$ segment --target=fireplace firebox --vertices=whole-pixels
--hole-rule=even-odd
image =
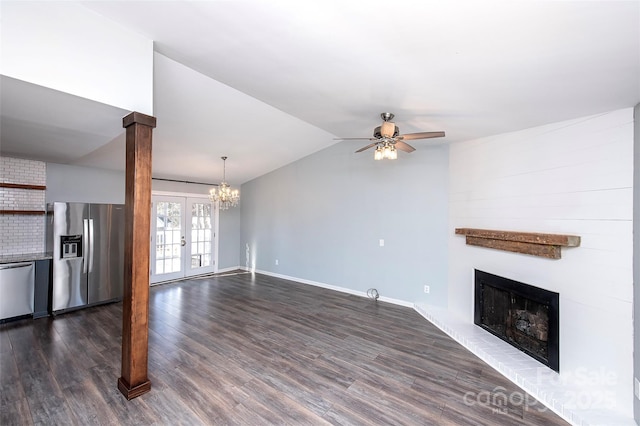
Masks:
[[[514,346],[559,373],[559,294],[523,283],[477,270],[475,270],[475,298],[474,323]]]

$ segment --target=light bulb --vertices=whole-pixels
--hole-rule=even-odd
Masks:
[[[397,151],[395,147],[391,147],[390,152],[389,159],[393,160],[397,159]]]
[[[383,154],[382,150],[380,146],[378,146],[375,151],[374,154],[374,160],[382,160],[383,158]]]

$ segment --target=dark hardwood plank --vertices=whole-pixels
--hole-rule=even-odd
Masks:
[[[316,414],[311,411],[306,405],[302,405],[291,399],[290,395],[284,392],[279,391],[270,386],[266,382],[259,380],[253,380],[242,387],[247,394],[252,396],[244,401],[241,406],[253,412],[257,413],[266,420],[266,424],[278,424],[282,423],[296,425],[308,425],[312,426],[328,423]]]
[[[34,424],[32,418],[30,408],[26,398],[20,398],[5,405],[0,406],[0,425],[11,425],[18,424],[26,426]],[[2,390],[3,394],[5,391],[3,388]],[[19,420],[19,424],[15,422]]]
[[[143,397],[128,401],[117,388],[116,379],[119,375],[119,363],[115,368],[108,365],[98,365],[87,369],[88,379],[94,382],[100,396],[106,403],[110,412],[117,420],[115,424],[120,425],[131,424],[139,425],[158,424],[158,419],[156,412],[164,409],[162,404],[154,405],[149,405],[145,404]]]
[[[179,281],[150,288],[149,337],[149,379],[154,383],[152,391],[128,402],[115,385],[120,372],[122,302],[35,320],[23,320],[0,324],[1,424],[153,424],[218,425],[273,424],[300,425],[341,424],[467,425],[562,425],[566,423],[409,308],[393,305],[267,276],[245,273]],[[528,404],[500,400],[500,393],[523,395]],[[491,396],[491,403],[478,403],[472,397],[481,393]]]
[[[0,411],[8,410],[11,405],[16,404],[20,404],[22,400],[26,401],[26,397],[20,378],[20,374],[13,352],[7,352],[0,355]],[[20,412],[20,407],[17,407],[18,412]],[[0,421],[0,424],[7,424],[5,423]]]
[[[113,425],[117,424],[118,420],[116,413],[111,410],[109,402],[96,386],[96,383],[91,380],[86,380],[83,382],[73,384],[63,390],[71,410],[77,419],[79,424],[86,425],[92,424],[99,425]]]

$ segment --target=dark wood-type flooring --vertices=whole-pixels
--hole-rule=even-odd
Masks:
[[[117,389],[117,379],[120,375],[122,303],[117,303],[66,313],[53,318],[19,320],[0,325],[0,425],[58,424],[97,425],[188,425],[211,424],[257,425],[278,424],[300,425],[341,424],[374,425],[558,425],[566,423],[428,322],[412,309],[262,275],[240,274],[187,280],[150,288],[149,377],[152,383],[151,392],[128,402]]]

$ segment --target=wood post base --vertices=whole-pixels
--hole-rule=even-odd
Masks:
[[[151,390],[151,382],[148,380],[136,386],[132,387],[121,377],[118,380],[118,388],[122,394],[126,397],[127,400],[130,400],[146,393]]]

